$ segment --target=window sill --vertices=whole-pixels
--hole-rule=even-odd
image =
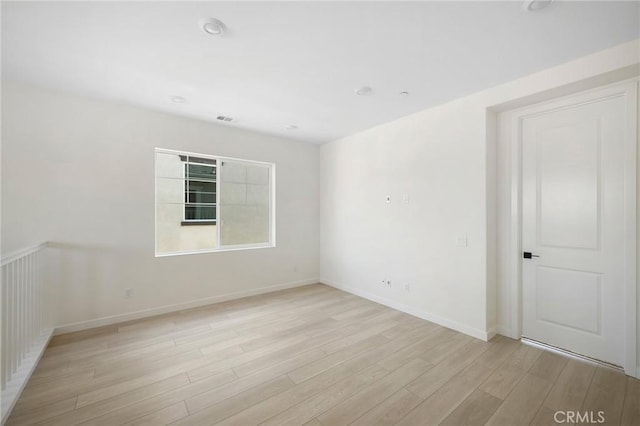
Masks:
[[[155,253],[156,258],[187,255],[210,253],[222,252],[239,251],[261,249],[268,249],[277,247],[275,243],[267,243],[265,244],[249,245],[227,246],[229,247],[208,249],[186,251],[180,252],[175,252]]]
[[[205,226],[216,225],[216,220],[211,220],[213,221],[183,221],[181,222],[181,226],[201,226],[199,225]]]

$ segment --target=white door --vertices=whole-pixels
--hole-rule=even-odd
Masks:
[[[533,108],[521,116],[520,131],[522,154],[522,336],[620,366],[625,364],[625,140],[628,135],[628,101],[619,90],[604,90]]]

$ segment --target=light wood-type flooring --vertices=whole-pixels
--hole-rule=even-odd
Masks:
[[[311,285],[116,325],[54,337],[10,417],[8,425],[199,425],[372,425],[383,424],[414,425],[498,425],[553,424],[556,411],[592,413],[595,421],[602,410],[606,424],[640,425],[640,382],[617,372],[499,337],[487,343],[324,285]],[[558,420],[567,420],[562,412]]]

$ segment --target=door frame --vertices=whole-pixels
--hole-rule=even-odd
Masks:
[[[500,226],[509,226],[505,241],[508,257],[505,261],[509,271],[503,279],[509,295],[509,327],[504,331],[511,337],[519,340],[522,336],[522,169],[521,123],[526,118],[545,113],[564,109],[577,104],[585,104],[616,97],[624,97],[627,118],[624,145],[625,158],[624,169],[624,196],[625,200],[624,213],[625,240],[624,245],[625,268],[624,275],[625,300],[624,319],[624,369],[626,374],[635,377],[640,377],[640,369],[637,365],[637,293],[636,270],[637,257],[636,250],[637,239],[636,235],[637,211],[636,207],[637,189],[637,155],[638,135],[637,131],[638,91],[638,77],[628,80],[502,112],[499,116],[499,138],[502,146],[508,149],[509,174],[505,178],[510,179],[508,183],[509,223]]]

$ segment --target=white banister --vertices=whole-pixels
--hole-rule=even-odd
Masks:
[[[4,423],[43,353],[54,331],[44,320],[46,316],[44,312],[43,295],[45,283],[45,258],[47,243],[14,252],[2,257],[0,278],[1,282],[1,356],[0,365],[1,375],[0,379],[1,391],[1,421]]]

